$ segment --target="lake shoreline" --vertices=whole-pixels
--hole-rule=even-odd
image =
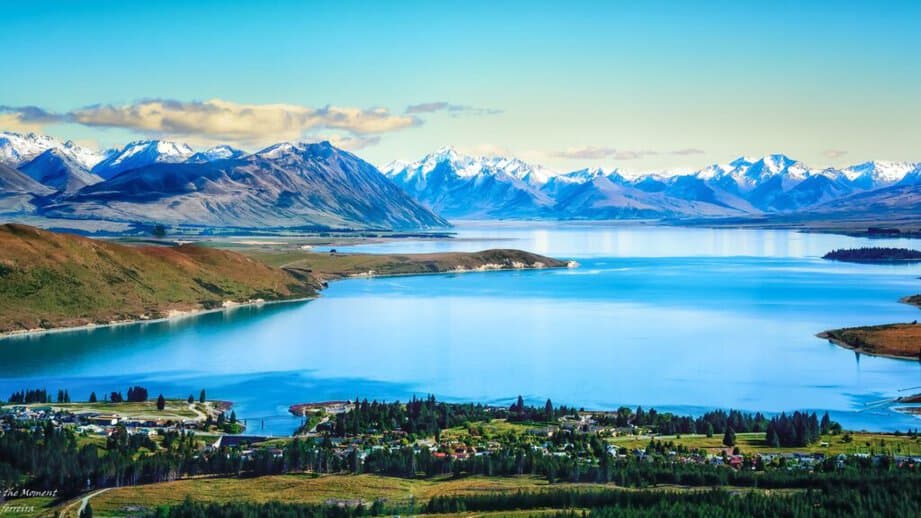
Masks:
[[[892,328],[894,326],[913,326],[918,324],[909,324],[883,324],[875,326],[868,326],[827,330],[815,335],[819,338],[825,339],[843,348],[867,355],[899,360],[905,360],[917,362],[921,360],[921,353],[909,355],[902,355],[889,352],[878,352],[869,350],[864,346],[850,342],[836,335],[851,330],[883,330]],[[905,304],[921,309],[921,304],[918,295],[902,297],[899,302]]]
[[[529,265],[505,267],[498,265],[485,264],[476,269],[455,268],[438,271],[424,271],[413,273],[390,273],[378,274],[373,272],[349,274],[344,273],[325,277],[320,280],[324,283],[315,296],[269,300],[259,299],[240,302],[227,301],[223,306],[217,308],[174,311],[163,317],[145,319],[141,318],[123,320],[100,324],[91,323],[82,325],[8,331],[0,333],[0,345],[3,341],[21,338],[30,338],[43,335],[87,331],[126,326],[174,322],[220,312],[227,312],[242,308],[260,307],[265,305],[301,303],[319,298],[326,282],[356,279],[379,278],[470,273],[482,273],[489,272],[573,268],[579,265],[574,261],[559,261],[565,264],[561,266]]]
[[[100,324],[91,323],[77,326],[65,326],[42,329],[34,329],[7,331],[0,334],[0,343],[5,340],[19,338],[29,338],[43,335],[85,331],[126,326],[175,322],[208,314],[231,311],[242,308],[257,307],[268,305],[304,302],[315,299],[320,295],[309,297],[300,297],[291,299],[255,300],[229,304],[218,308],[202,309],[196,309],[184,311],[176,311],[167,316],[147,319],[141,318],[116,321]]]

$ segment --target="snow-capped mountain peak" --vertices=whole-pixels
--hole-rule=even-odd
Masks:
[[[0,132],[0,161],[13,167],[18,167],[35,158],[49,149],[56,149],[88,170],[105,158],[103,154],[70,141],[62,142],[52,137],[33,133],[23,134],[12,132]]]
[[[912,162],[884,161],[869,161],[863,163],[848,167],[841,171],[850,181],[861,184],[874,185],[890,185],[900,181],[910,172],[914,170],[921,164]]]
[[[530,185],[541,185],[558,173],[544,167],[532,165],[516,158],[496,156],[486,156],[476,157],[460,153],[452,146],[444,146],[415,162],[401,161],[390,162],[382,167],[381,172],[390,177],[400,176],[404,178],[424,182],[437,168],[444,167],[450,169],[453,175],[462,178],[471,178],[483,175],[490,176],[500,175],[524,182]]]
[[[193,155],[194,151],[187,144],[161,140],[140,140],[129,143],[121,149],[111,154],[93,168],[93,172],[105,178],[110,178],[124,171],[141,167],[156,163],[175,163],[184,161]]]
[[[208,162],[227,159],[236,158],[246,155],[246,152],[228,145],[219,145],[194,154],[187,160],[190,162]]]

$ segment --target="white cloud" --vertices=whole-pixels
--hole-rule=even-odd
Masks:
[[[651,150],[623,150],[611,147],[601,146],[592,146],[571,147],[565,150],[551,153],[553,157],[569,159],[598,159],[609,158],[619,160],[632,160],[665,154],[674,155],[686,155],[701,154],[705,152],[695,148],[689,148],[663,152]]]
[[[120,128],[151,136],[165,136],[201,142],[229,143],[244,146],[257,146],[285,140],[296,140],[327,130],[336,130],[351,135],[352,144],[364,146],[375,143],[380,140],[368,137],[419,125],[423,122],[415,116],[392,114],[385,108],[364,109],[351,107],[326,106],[318,108],[291,104],[243,104],[217,99],[189,102],[161,99],[150,99],[122,105],[94,105],[64,113],[50,113],[35,107],[0,107],[0,125],[19,130],[29,129],[35,131],[50,123],[71,123],[100,128]]]
[[[502,110],[487,108],[481,108],[464,105],[452,104],[445,101],[440,101],[436,102],[430,102],[417,104],[408,106],[405,111],[406,114],[416,114],[440,112],[448,112],[456,115],[461,114],[484,115],[496,115],[502,113]]]

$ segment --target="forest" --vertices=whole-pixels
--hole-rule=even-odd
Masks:
[[[903,248],[871,247],[864,247],[853,249],[837,249],[827,253],[823,257],[824,259],[831,260],[851,262],[885,262],[908,261],[921,261],[921,251]]]

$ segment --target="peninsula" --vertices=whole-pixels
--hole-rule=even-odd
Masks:
[[[916,321],[909,323],[900,323],[837,329],[825,331],[816,335],[843,347],[867,354],[900,359],[921,360],[921,324]],[[903,298],[899,301],[921,308],[921,294]]]
[[[409,274],[489,270],[565,267],[566,262],[517,250],[489,250],[480,252],[409,255],[316,253],[303,250],[240,252],[193,244],[133,246],[44,230],[21,224],[0,224],[0,333],[7,335],[48,331],[54,329],[148,321],[218,310],[243,304],[299,300],[315,297],[329,280],[358,276]]]

